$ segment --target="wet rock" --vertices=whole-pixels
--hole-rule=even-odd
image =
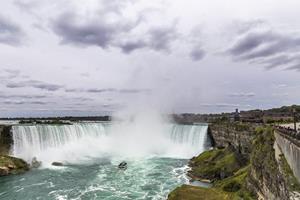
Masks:
[[[37,159],[35,156],[32,160],[31,165],[32,168],[39,168],[41,166],[42,162],[37,160]]]
[[[0,176],[4,176],[9,174],[9,168],[4,166],[1,166],[0,169]]]
[[[59,162],[53,162],[52,165],[55,166],[63,166],[63,163]]]

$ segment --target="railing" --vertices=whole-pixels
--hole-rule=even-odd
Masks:
[[[276,130],[283,134],[291,137],[295,139],[300,140],[300,129],[299,127],[297,131],[296,131],[293,129],[289,127],[278,126],[274,126]]]

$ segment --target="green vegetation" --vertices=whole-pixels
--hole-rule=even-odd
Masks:
[[[190,165],[193,169],[189,172],[192,177],[196,177],[201,180],[202,179],[207,179],[213,181],[225,178],[233,175],[235,171],[236,171],[241,168],[241,164],[238,160],[237,156],[234,151],[230,148],[227,148],[223,149],[216,149],[204,152],[197,157],[196,157],[191,160]]]
[[[292,170],[286,160],[284,156],[284,155],[281,154],[280,157],[280,166],[284,174],[284,176],[288,185],[289,190],[291,191],[295,191],[300,192],[300,183],[299,183],[294,175]]]
[[[248,172],[249,167],[247,166],[237,171],[233,176],[232,176],[222,180],[217,181],[214,183],[212,188],[206,188],[198,187],[187,185],[182,186],[177,188],[169,194],[168,200],[225,200],[253,200],[256,198],[245,188],[245,184]]]
[[[257,175],[260,180],[262,179],[265,174],[262,173],[263,171],[267,171],[271,174],[277,174],[279,169],[278,170],[278,165],[276,160],[275,157],[275,151],[273,147],[275,140],[274,134],[273,133],[273,129],[270,127],[267,127],[263,128],[257,128],[257,135],[253,143],[253,149],[250,160],[252,166],[258,169],[264,169],[264,170],[260,170]]]
[[[24,161],[20,159],[8,156],[0,156],[0,176],[13,174],[17,174],[22,173],[28,170],[29,170],[29,168],[28,164]]]
[[[226,192],[227,192],[231,193],[232,197],[232,199],[237,199],[250,200],[254,199],[254,195],[251,194],[246,188],[246,179],[248,175],[249,167],[250,166],[246,166],[237,171],[234,175],[225,179],[217,181],[212,185],[216,188],[218,188]]]
[[[247,191],[246,186],[246,180],[248,173],[249,166],[243,166],[238,159],[238,155],[232,147],[228,147],[224,149],[215,149],[207,151],[192,159],[190,164],[192,168],[190,174],[193,178],[198,179],[208,179],[213,182],[213,186],[210,188],[204,188],[186,185],[179,187],[172,192],[169,196],[168,200],[228,200],[226,199],[234,200],[252,200],[254,199],[250,192]]]
[[[250,124],[246,123],[239,122],[235,122],[234,124],[233,122],[234,129],[237,131],[250,131],[252,126]]]
[[[275,108],[267,110],[270,112],[279,113],[291,113],[294,108],[298,114],[299,112],[300,114],[300,105],[293,105],[289,106],[283,106],[279,108]]]
[[[169,194],[168,199],[169,200],[230,200],[232,199],[230,194],[227,193],[217,189],[211,188],[205,188],[187,185],[183,185],[183,186],[177,188]]]

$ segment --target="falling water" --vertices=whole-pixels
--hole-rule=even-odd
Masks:
[[[14,143],[12,151],[13,155],[24,159],[30,161],[33,157],[37,157],[45,163],[50,163],[54,161],[71,162],[84,161],[88,158],[106,156],[123,156],[127,157],[144,156],[170,157],[183,158],[189,158],[201,152],[206,148],[207,140],[207,126],[199,125],[183,125],[171,124],[165,125],[161,128],[153,130],[144,130],[143,133],[135,127],[122,126],[121,124],[113,125],[109,123],[77,123],[72,125],[32,125],[28,126],[24,125],[13,126],[13,137]]]
[[[180,185],[189,183],[186,175],[188,159],[205,150],[209,142],[207,136],[207,125],[183,125],[159,123],[155,120],[145,120],[109,123],[76,123],[72,125],[13,125],[13,135],[14,143],[11,150],[13,155],[30,162],[33,157],[37,157],[43,167],[18,176],[11,176],[0,179],[0,194],[0,199],[14,199],[19,200],[28,199],[65,200],[74,199],[119,200],[138,199],[165,200],[169,192]],[[118,170],[117,165],[124,160],[129,164],[126,171]],[[64,167],[55,167],[50,165],[54,160],[64,163]]]

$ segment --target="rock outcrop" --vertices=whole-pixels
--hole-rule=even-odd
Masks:
[[[11,130],[11,126],[8,126],[0,125],[0,155],[5,155],[9,154],[10,149],[12,144],[13,144],[13,140]]]
[[[9,156],[8,156],[2,155],[4,156],[0,156],[0,176],[3,176],[17,174],[22,173],[29,170],[29,166],[26,162],[21,159]]]
[[[219,148],[223,148],[228,146],[232,146],[240,153],[246,158],[248,159],[250,154],[252,150],[252,141],[255,135],[255,128],[258,126],[255,124],[244,123],[238,122],[229,123],[225,122],[227,123],[216,123],[210,124],[208,129],[208,133],[213,139],[213,143],[215,147]]]
[[[25,171],[29,170],[29,166],[26,162],[21,159],[9,156],[10,150],[13,143],[13,140],[11,130],[11,126],[0,125],[0,176],[3,176],[17,174],[25,172]]]

